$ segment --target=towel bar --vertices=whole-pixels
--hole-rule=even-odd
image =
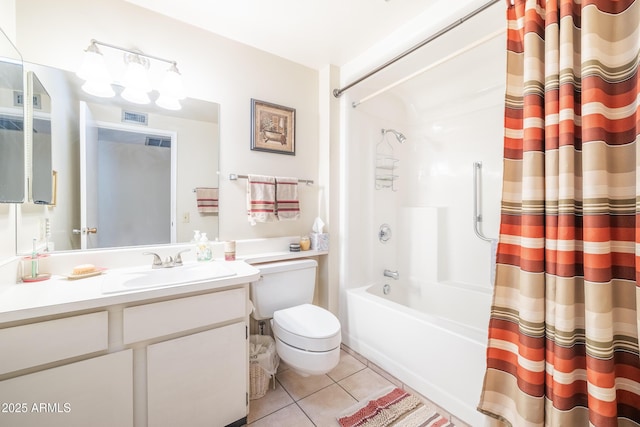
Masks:
[[[229,176],[229,180],[247,179],[249,175],[236,174],[230,173]],[[300,183],[304,183],[308,185],[312,185],[314,182],[313,180],[303,179],[298,179],[299,184]]]

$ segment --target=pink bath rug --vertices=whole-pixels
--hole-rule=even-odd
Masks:
[[[386,389],[378,396],[367,399],[350,408],[338,417],[338,421],[341,427],[385,427],[389,426],[400,427],[455,427],[451,422],[426,405],[418,398],[399,388],[393,387]]]

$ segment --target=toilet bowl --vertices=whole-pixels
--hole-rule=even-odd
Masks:
[[[327,373],[338,364],[340,356],[341,333],[339,321],[332,313],[320,307],[310,304],[304,304],[275,312],[271,324],[276,344],[276,352],[288,365],[302,375],[319,375]]]
[[[321,307],[311,304],[315,286],[317,262],[310,259],[301,259],[254,265],[261,271],[261,278],[250,286],[251,298],[254,308],[252,315],[256,320],[270,319],[271,328],[273,332],[278,356],[289,366],[303,376],[326,374],[338,364],[340,356],[341,330],[339,320],[329,311]]]

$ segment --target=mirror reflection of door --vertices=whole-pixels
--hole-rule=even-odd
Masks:
[[[93,120],[89,107],[83,102],[80,121],[81,131],[80,146],[81,164],[81,240],[83,249],[159,244],[175,242],[175,221],[171,218],[175,209],[175,160],[175,133],[148,129],[133,125],[100,122]]]

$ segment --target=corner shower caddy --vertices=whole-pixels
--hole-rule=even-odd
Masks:
[[[382,129],[382,140],[377,144],[376,149],[375,178],[375,186],[376,190],[387,188],[389,188],[393,191],[397,191],[396,181],[399,177],[396,173],[397,170],[399,159],[395,158],[391,144],[386,140],[385,129]]]

